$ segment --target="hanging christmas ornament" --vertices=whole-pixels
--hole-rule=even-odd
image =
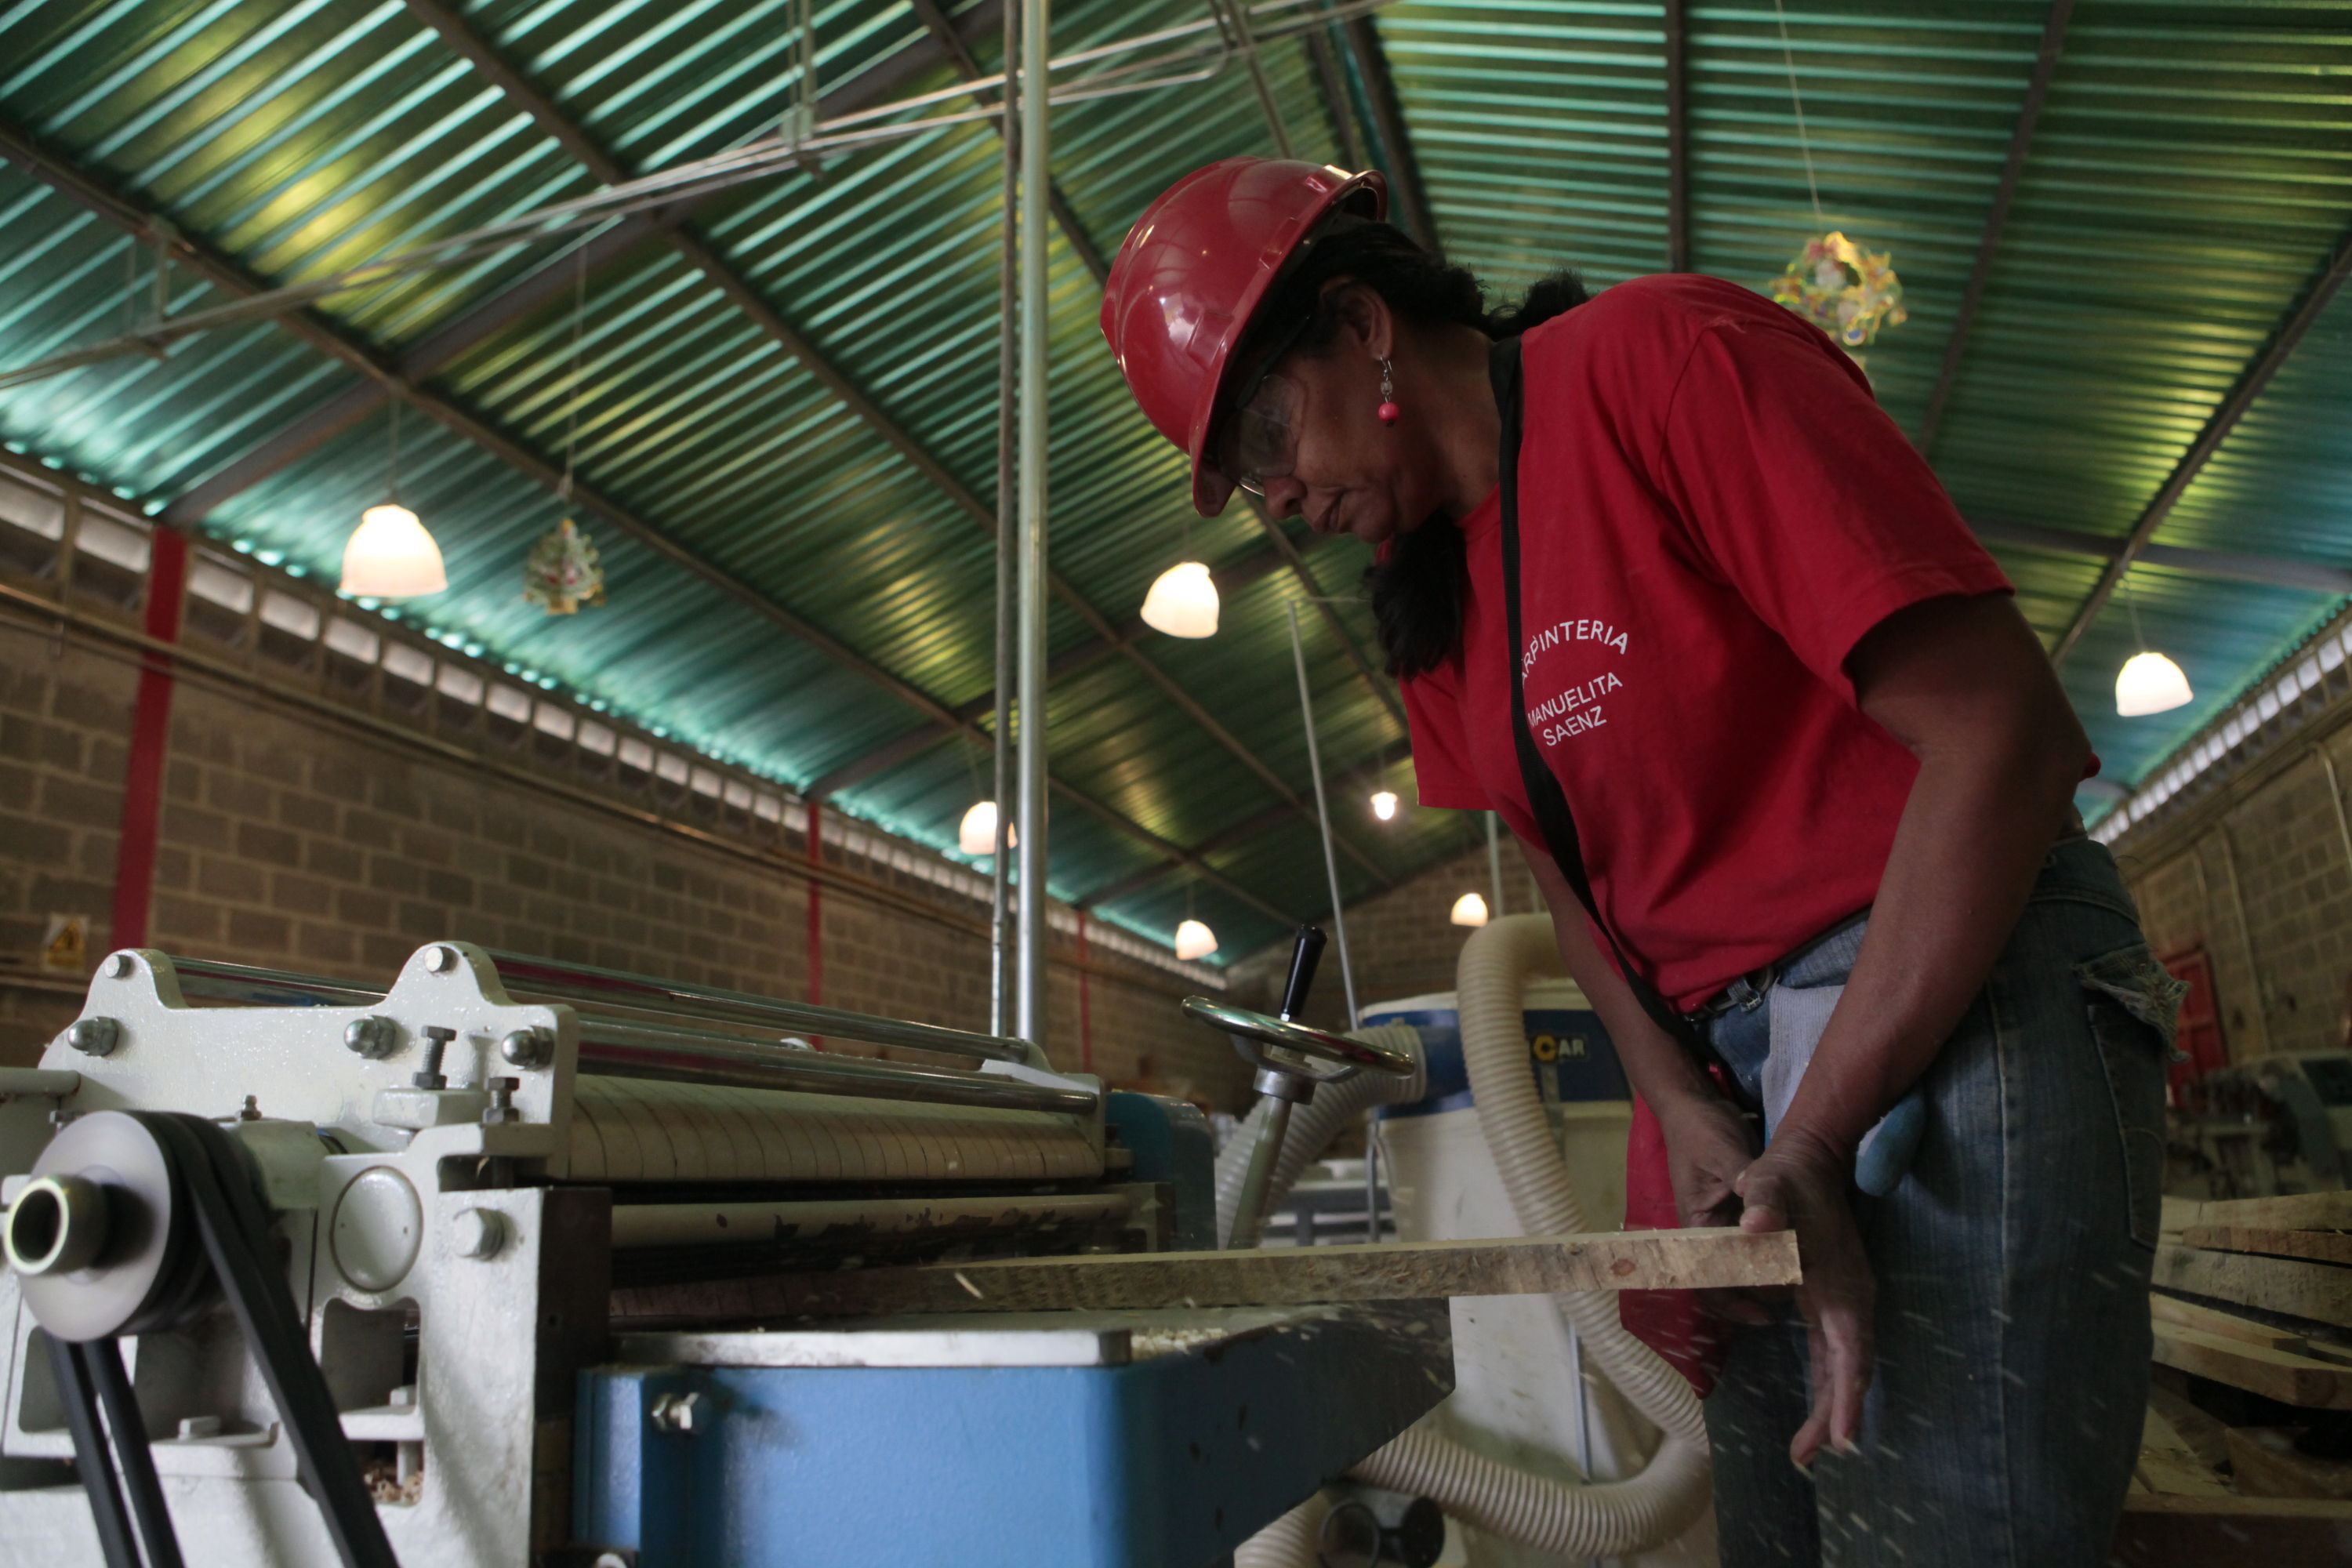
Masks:
[[[1771,298],[1823,329],[1850,351],[1868,346],[1881,331],[1906,320],[1902,287],[1887,252],[1868,252],[1840,231],[1832,231],[1810,240],[1771,287]]]
[[[602,605],[605,595],[600,554],[593,543],[567,515],[556,529],[536,542],[524,564],[524,599],[541,605],[549,615],[572,615],[584,605]],[[571,327],[563,471],[556,495],[568,509],[572,500],[580,395],[580,347],[584,310],[585,248],[575,254],[574,312]]]
[[[1906,320],[1900,281],[1891,264],[1891,253],[1866,251],[1840,230],[1829,229],[1823,208],[1782,0],[1773,0],[1796,131],[1814,219],[1824,232],[1811,239],[1770,287],[1770,298],[1822,328],[1850,353],[1870,345],[1880,332]]]
[[[549,615],[571,615],[585,605],[601,604],[605,596],[599,552],[587,535],[579,531],[572,519],[564,518],[558,528],[537,541],[525,564],[524,599],[541,605]]]

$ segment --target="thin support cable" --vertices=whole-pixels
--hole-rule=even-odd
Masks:
[[[402,400],[395,397],[390,400],[389,417],[389,442],[387,480],[390,503],[395,505],[400,503],[399,466],[400,451],[399,432]]]
[[[575,460],[577,423],[580,405],[580,360],[586,282],[586,249],[584,246],[575,249],[575,274],[567,374],[567,405],[563,469],[557,489],[558,499],[568,506],[572,499]]]
[[[1360,1018],[1331,826],[1319,752],[1297,602],[1295,598],[1286,605],[1305,731],[1325,861],[1334,937],[1339,952],[1349,1028],[1357,1027]]]
[[[1782,0],[1774,0],[1775,12],[1799,140],[1813,212],[1817,221],[1826,225],[1816,176],[1801,97],[1793,63],[1793,55]]]

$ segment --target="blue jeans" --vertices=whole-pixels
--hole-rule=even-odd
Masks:
[[[2106,1562],[2142,1434],[2152,1349],[2147,1295],[2158,1225],[2165,1069],[2180,989],[2154,962],[2108,850],[2078,837],[2053,848],[2018,924],[1977,999],[1923,1078],[1926,1127],[1907,1172],[1885,1197],[1856,1196],[1856,1217],[1877,1278],[1876,1365],[1854,1456],[1822,1450],[1809,1481],[1786,1453],[1809,1405],[1806,1342],[1794,1318],[1734,1333],[1723,1377],[1706,1403],[1724,1568],[1813,1564],[2058,1568]],[[1797,957],[1757,1005],[1716,1019],[1710,1037],[1752,1093],[1760,1086],[1775,996],[1843,983],[1862,942],[1858,926]]]

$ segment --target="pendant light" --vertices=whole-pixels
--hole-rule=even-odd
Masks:
[[[342,560],[341,589],[346,596],[384,599],[411,597],[443,592],[448,584],[439,548],[415,512],[398,502],[398,426],[401,404],[397,396],[392,400],[387,502],[367,509],[347,542]]]
[[[1217,950],[1218,941],[1210,928],[1195,917],[1193,903],[1195,888],[1188,883],[1186,889],[1186,916],[1180,923],[1174,934],[1174,952],[1180,960],[1190,961],[1204,958]]]
[[[2189,704],[2194,694],[2181,668],[2166,655],[2153,651],[2140,651],[2125,662],[2116,682],[2116,709],[2120,716],[2137,717],[2167,711]]]
[[[1206,564],[1188,560],[1167,569],[1154,581],[1139,613],[1146,625],[1165,634],[1182,638],[1206,638],[1217,631],[1220,609],[1218,593]]]
[[[2121,666],[2116,683],[2116,704],[2118,716],[2139,717],[2168,711],[2183,706],[2193,700],[2193,691],[2181,667],[2164,654],[2149,649],[2139,624],[2135,595],[2130,591],[2127,566],[2121,583],[2133,629],[2135,646],[2139,649]]]
[[[1399,805],[1399,797],[1394,792],[1384,789],[1372,793],[1370,801],[1375,818],[1384,822],[1392,820],[1396,816]]]
[[[1483,897],[1475,890],[1462,894],[1454,904],[1449,918],[1452,924],[1468,927],[1484,927],[1489,917],[1487,906]]]
[[[1188,918],[1180,923],[1174,936],[1174,949],[1177,959],[1188,961],[1202,959],[1215,952],[1219,942],[1210,928],[1196,919]]]
[[[983,799],[974,803],[963,816],[959,827],[959,849],[967,856],[986,857],[995,854],[998,827],[997,807],[995,801]],[[1018,847],[1017,826],[1007,833],[1007,847]]]

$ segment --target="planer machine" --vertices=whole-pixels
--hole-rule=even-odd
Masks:
[[[8,1268],[0,1271],[0,1568],[431,1565],[435,1568],[1203,1568],[1422,1415],[1452,1387],[1444,1301],[776,1319],[748,1310],[741,1281],[897,1265],[1215,1248],[1211,1135],[1193,1108],[1053,1070],[1030,1043],[440,942],[417,950],[387,988],[130,949],[104,959],[79,1017],[31,1069],[0,1069],[0,1168]]]

